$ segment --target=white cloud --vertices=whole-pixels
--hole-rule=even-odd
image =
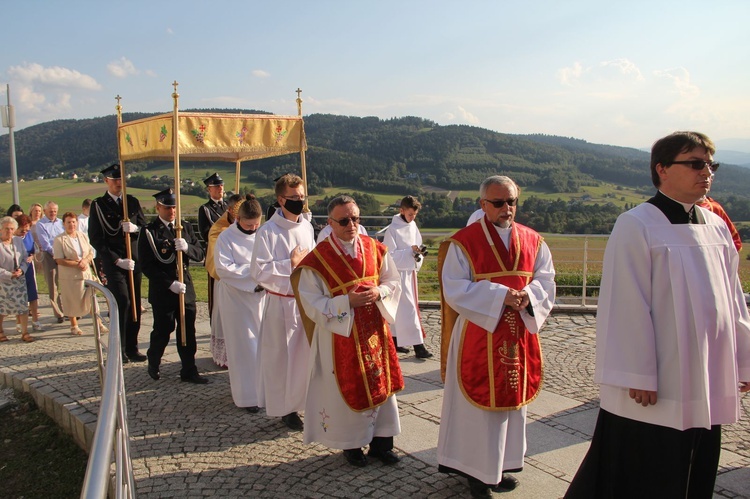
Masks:
[[[25,63],[20,66],[12,66],[8,69],[8,73],[13,79],[30,84],[39,83],[50,86],[76,88],[91,90],[101,90],[101,86],[93,77],[83,74],[78,71],[57,66],[45,67],[36,63]]]
[[[670,69],[653,71],[656,77],[670,82],[673,88],[681,97],[688,98],[694,98],[700,94],[699,88],[690,82],[690,75],[686,68],[679,67]]]
[[[150,70],[145,70],[144,73],[145,74],[150,77],[156,77],[157,75],[157,73],[153,70],[152,70],[148,69]]]
[[[473,125],[477,125],[481,122],[476,116],[460,106],[458,106],[458,109],[463,121],[467,122]]]
[[[260,69],[257,69],[252,71],[252,75],[258,78],[265,78],[270,77],[270,73]]]
[[[627,59],[622,58],[613,60],[600,62],[599,66],[603,68],[615,68],[619,74],[627,76],[639,81],[644,81],[644,78],[639,68],[634,63]]]
[[[450,122],[454,120],[455,120],[456,116],[452,113],[451,112],[447,112],[442,115],[442,116],[445,121]]]
[[[557,78],[560,83],[564,85],[572,85],[578,81],[581,77],[583,72],[583,67],[579,62],[575,62],[572,67],[561,68],[557,72]]]
[[[107,65],[107,69],[110,74],[118,78],[124,78],[130,75],[137,75],[139,72],[131,61],[125,57],[121,57],[120,59],[111,62]]]
[[[174,35],[174,31],[171,27],[167,27],[166,29],[166,33],[169,35]]]

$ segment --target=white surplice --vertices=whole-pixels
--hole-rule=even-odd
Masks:
[[[400,215],[394,215],[392,222],[385,231],[383,240],[400,274],[402,293],[392,330],[393,337],[398,339],[398,346],[409,346],[423,344],[423,332],[418,307],[418,293],[417,272],[422,268],[423,258],[418,262],[414,259],[413,245],[419,246],[423,243],[419,229],[414,221],[408,223],[403,220]]]
[[[747,309],[738,276],[739,257],[725,222],[713,213],[698,207],[707,224],[671,224],[660,210],[649,203],[644,203],[618,217],[606,248],[597,317],[597,348],[595,381],[600,384],[602,409],[622,417],[681,430],[735,422],[741,416],[737,381],[750,381],[750,333]],[[643,407],[629,398],[629,388],[657,391],[657,405]]]
[[[331,297],[326,284],[318,274],[304,267],[301,273],[298,291],[307,316],[316,323],[310,351],[308,387],[305,409],[304,443],[318,442],[333,449],[355,449],[369,444],[373,437],[388,437],[400,434],[400,424],[396,396],[392,395],[379,407],[361,412],[355,412],[343,401],[334,372],[332,344],[335,333],[349,338],[357,309],[350,309],[348,295]],[[393,323],[400,294],[400,281],[398,271],[387,253],[380,274],[381,301],[376,303],[386,322]],[[353,257],[352,245],[339,240],[339,244]]]
[[[213,254],[216,272],[221,280],[215,281],[215,305],[221,303],[223,313],[218,316],[224,336],[231,390],[234,403],[239,407],[259,406],[257,390],[258,378],[258,367],[257,350],[262,314],[266,295],[264,291],[256,292],[257,283],[250,275],[250,270],[256,234],[246,234],[240,231],[235,223],[220,234],[216,241]]]
[[[310,350],[291,286],[290,277],[292,269],[290,255],[296,247],[311,250],[315,247],[313,226],[302,216],[297,223],[284,218],[282,210],[277,210],[270,220],[259,228],[256,237],[251,266],[251,277],[269,292],[263,314],[258,351],[260,369],[258,393],[260,406],[264,406],[268,416],[282,416],[304,409],[305,400],[308,355]]]
[[[485,214],[482,208],[480,208],[473,212],[468,219],[466,224],[467,226],[475,222],[481,218],[482,218],[486,215]]]
[[[503,470],[515,470],[523,467],[526,448],[526,405],[518,410],[496,412],[483,410],[470,403],[463,394],[457,379],[457,366],[461,341],[461,332],[468,320],[489,331],[494,331],[504,311],[504,299],[509,287],[488,281],[473,282],[470,263],[460,248],[451,243],[443,266],[441,283],[446,302],[460,314],[454,326],[448,353],[444,394],[438,444],[438,460],[439,464],[458,470],[487,484],[495,484],[501,482]],[[533,334],[537,334],[553,307],[555,295],[554,269],[549,249],[545,242],[541,244],[534,266],[534,277],[530,284],[523,288],[527,292],[534,311],[534,318],[524,309],[520,314],[526,328]],[[490,225],[496,228],[507,249],[511,228],[503,229]]]

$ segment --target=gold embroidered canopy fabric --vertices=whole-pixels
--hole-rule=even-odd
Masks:
[[[187,160],[201,160],[242,161],[296,153],[307,149],[302,116],[219,114],[185,112],[178,114],[178,145],[180,158]],[[173,159],[173,114],[166,114],[120,124],[117,129],[121,161],[141,159]]]

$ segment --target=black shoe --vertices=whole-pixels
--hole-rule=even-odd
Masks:
[[[126,355],[129,360],[133,362],[142,362],[146,361],[148,357],[145,355],[137,351],[131,353],[127,353]]]
[[[130,361],[126,354],[122,353],[121,357],[122,359],[122,365],[130,363]]]
[[[468,478],[471,497],[475,498],[492,499],[492,494],[489,486],[478,480],[472,477]]]
[[[509,474],[503,473],[501,482],[500,482],[491,489],[497,492],[508,491],[513,490],[518,487],[519,483],[520,483],[518,479],[513,476]]]
[[[367,465],[367,459],[362,450],[360,449],[349,449],[344,451],[344,456],[349,464],[356,467],[363,467]]]
[[[160,379],[160,375],[159,368],[149,364],[147,370],[150,377],[154,380],[158,380]]]
[[[433,354],[428,351],[424,346],[423,344],[418,344],[420,345],[414,345],[414,349],[416,358],[421,359],[427,359],[433,357]]]
[[[245,408],[248,413],[254,414],[258,413],[260,410],[261,409],[257,406],[251,406]]]
[[[197,373],[187,376],[181,376],[181,381],[196,384],[207,384],[210,382],[208,378],[201,376]]]
[[[300,417],[297,412],[293,412],[284,416],[281,418],[285,425],[292,430],[298,431],[302,431],[304,427],[303,423]]]
[[[58,317],[57,319],[57,323],[60,324],[64,322],[65,320],[65,318],[63,317]]]
[[[389,465],[398,463],[400,460],[399,456],[397,456],[393,450],[380,451],[376,451],[371,448],[368,452],[367,456],[380,459],[384,464]]]
[[[396,346],[396,351],[400,353],[409,353],[410,351],[408,348],[399,346]]]

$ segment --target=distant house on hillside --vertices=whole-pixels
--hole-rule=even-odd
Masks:
[[[39,176],[38,175],[37,180],[44,180],[45,177],[43,176]]]
[[[78,175],[75,173],[74,172],[71,176],[71,179],[78,179]]]

